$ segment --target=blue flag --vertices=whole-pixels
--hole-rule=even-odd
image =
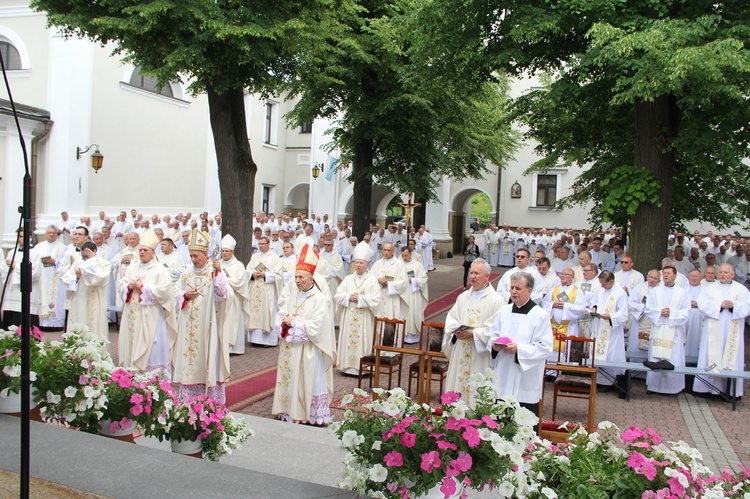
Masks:
[[[335,172],[337,168],[338,160],[337,158],[331,157],[331,160],[329,165],[329,169],[326,175],[326,179],[327,181],[331,181]]]

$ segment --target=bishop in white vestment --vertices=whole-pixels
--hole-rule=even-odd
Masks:
[[[352,255],[355,271],[347,276],[339,286],[334,297],[340,326],[340,332],[336,368],[346,374],[355,375],[359,373],[359,364],[361,357],[372,353],[375,314],[379,307],[381,296],[380,286],[377,280],[368,269],[370,259],[375,255],[367,242],[361,242],[354,249]]]
[[[174,354],[174,382],[180,384],[179,397],[184,400],[203,395],[207,395],[223,403],[226,403],[225,384],[230,375],[229,354],[229,342],[235,338],[235,331],[219,330],[216,311],[218,304],[226,299],[228,286],[225,275],[220,271],[220,261],[208,259],[210,234],[193,229],[190,234],[188,246],[192,263],[175,284],[175,296],[177,300],[178,316],[178,339]]]
[[[280,302],[276,321],[281,333],[276,386],[271,413],[285,421],[324,425],[332,420],[329,405],[334,395],[332,371],[336,356],[333,318],[330,313],[332,302],[330,294],[323,293],[314,277],[318,255],[309,244],[301,249],[295,275],[295,287]]]
[[[117,290],[123,302],[122,316],[119,333],[119,366],[146,372],[157,373],[171,379],[172,370],[171,361],[177,337],[177,328],[175,317],[174,287],[168,270],[157,261],[154,251],[160,242],[153,231],[147,231],[141,239],[139,250],[139,261],[131,264],[123,277],[117,284]]]

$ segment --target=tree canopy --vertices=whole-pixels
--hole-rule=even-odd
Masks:
[[[114,43],[116,52],[129,61],[141,65],[144,72],[157,77],[162,84],[168,81],[187,81],[192,93],[207,92],[218,165],[223,217],[223,231],[237,238],[238,258],[248,262],[251,252],[251,215],[257,166],[253,160],[248,141],[244,107],[244,91],[266,94],[281,90],[296,68],[300,47],[313,45],[322,23],[333,20],[346,5],[345,0],[313,0],[302,2],[291,0],[264,1],[228,0],[110,0],[98,2],[87,0],[32,0],[32,7],[47,12],[49,24],[60,27],[65,35],[86,37],[101,44]]]
[[[413,49],[424,35],[418,16],[424,4],[413,0],[391,0],[386,2],[363,0],[328,33],[327,41],[304,51],[302,67],[291,84],[291,94],[301,97],[290,117],[299,122],[318,116],[334,118],[333,145],[341,149],[344,160],[353,164],[354,194],[354,233],[361,234],[368,228],[372,181],[398,192],[415,192],[418,198],[435,200],[435,188],[445,176],[459,179],[482,176],[487,170],[487,162],[502,166],[508,161],[517,145],[507,114],[508,103],[503,84],[486,82],[431,67],[429,59],[420,59],[425,54]]]
[[[435,0],[435,9],[443,9],[438,23],[433,24],[433,46],[438,48],[442,65],[462,64],[479,77],[491,79],[493,70],[520,77],[539,73],[546,76],[546,88],[523,97],[516,102],[515,118],[528,127],[527,138],[537,139],[543,159],[532,168],[544,169],[560,165],[590,167],[577,181],[578,192],[565,202],[595,202],[592,222],[631,223],[631,251],[644,267],[658,264],[669,229],[696,218],[722,227],[748,219],[750,185],[747,166],[750,110],[747,105],[750,79],[750,12],[741,1],[621,0],[508,0],[501,11],[496,5],[478,1],[455,3],[445,0]],[[442,49],[458,43],[474,49],[473,58],[455,60],[451,52]]]

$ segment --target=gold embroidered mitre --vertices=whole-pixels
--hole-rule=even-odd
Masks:
[[[205,232],[200,231],[197,229],[192,229],[189,240],[188,247],[189,251],[200,251],[208,254],[211,239],[209,234]]]
[[[139,245],[147,247],[154,251],[158,245],[159,245],[160,241],[154,230],[148,230],[141,235]]]

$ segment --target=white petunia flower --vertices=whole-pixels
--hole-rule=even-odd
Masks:
[[[72,398],[76,395],[77,391],[75,387],[71,386],[67,386],[69,387],[65,388],[64,393],[67,398]]]
[[[546,487],[545,487],[541,489],[541,493],[546,497],[550,499],[556,499],[558,496],[555,491],[550,488]]]
[[[345,394],[341,401],[341,405],[344,406],[348,405],[349,404],[354,400],[354,395],[350,394]]]
[[[48,403],[53,404],[59,404],[61,401],[61,396],[53,393],[52,392],[48,390],[46,394],[46,399]]]
[[[354,446],[356,442],[358,435],[356,431],[352,430],[348,430],[343,433],[341,439],[341,443],[343,447],[349,448]]]
[[[513,496],[514,492],[514,488],[512,484],[506,481],[505,481],[498,485],[497,490],[501,497],[509,498]]]
[[[387,478],[387,469],[382,465],[378,463],[373,466],[369,471],[369,478],[371,481],[379,483],[384,482]]]
[[[377,440],[373,442],[371,449],[374,450],[381,450],[382,441],[378,440]]]

